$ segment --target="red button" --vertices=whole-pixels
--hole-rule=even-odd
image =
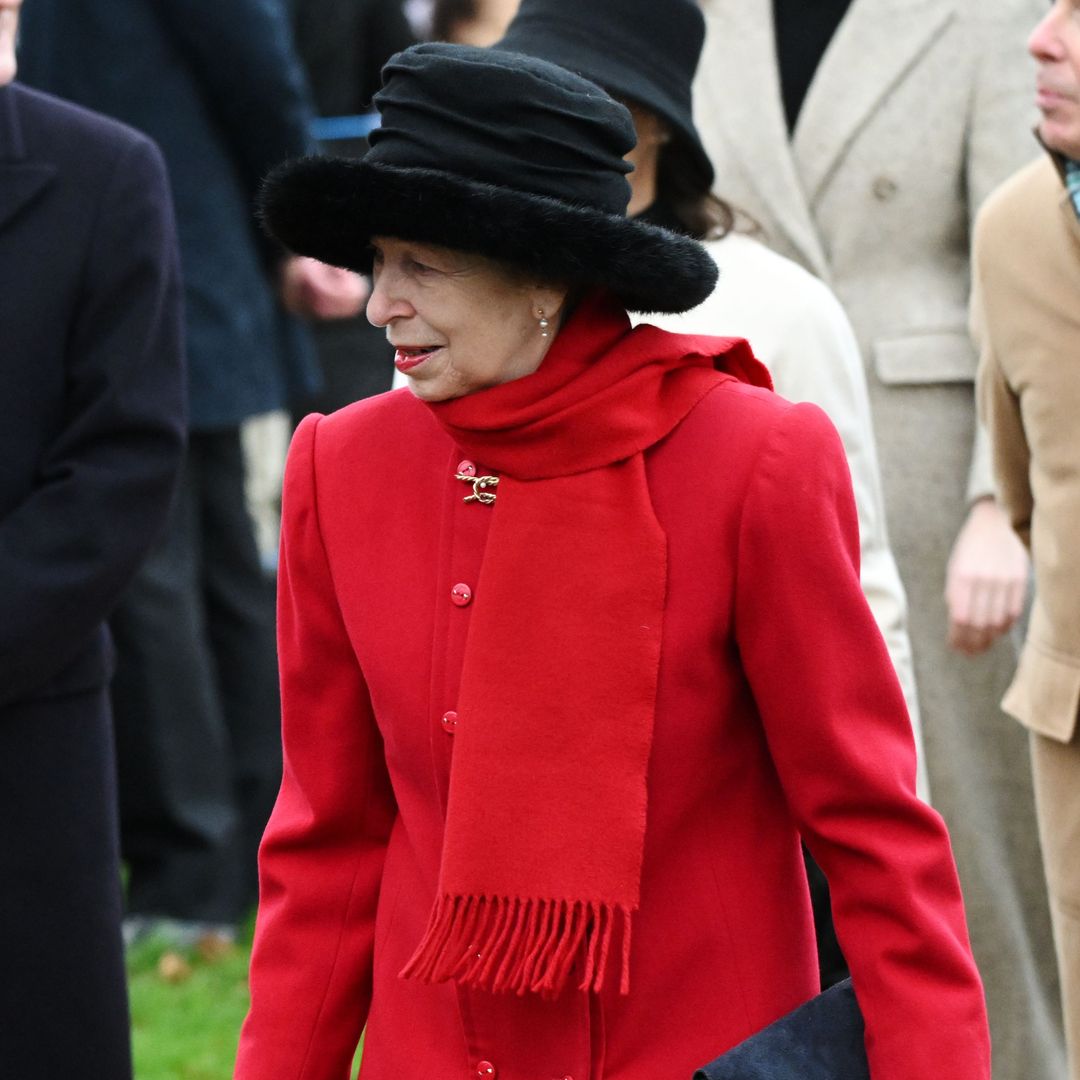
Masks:
[[[488,1061],[482,1061],[477,1064],[476,1071],[476,1076],[485,1080],[493,1080],[496,1076],[496,1070],[494,1065]]]
[[[444,730],[447,734],[451,735],[455,734],[455,730],[458,724],[458,714],[454,711],[448,711],[441,717],[441,722]]]
[[[451,598],[453,603],[460,607],[468,606],[472,599],[472,590],[467,584],[461,583],[454,585],[451,591]]]
[[[457,474],[465,475],[471,477],[477,475],[477,468],[474,462],[464,458],[458,465],[456,470]]]

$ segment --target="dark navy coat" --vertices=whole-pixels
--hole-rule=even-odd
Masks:
[[[117,118],[152,136],[164,153],[176,205],[185,289],[192,429],[209,430],[235,426],[246,417],[282,405],[291,389],[310,390],[313,368],[305,333],[277,307],[272,284],[273,253],[259,232],[250,207],[261,178],[278,161],[307,151],[310,108],[283,7],[275,0],[36,0],[26,6],[20,25],[19,68],[21,81]]]
[[[0,89],[0,710],[20,702],[102,687],[109,675],[109,648],[103,621],[163,525],[183,447],[184,399],[180,289],[176,242],[163,162],[152,142],[130,129],[12,83]]]

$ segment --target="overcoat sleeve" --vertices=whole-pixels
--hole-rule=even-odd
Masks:
[[[370,1006],[376,911],[386,848],[397,811],[365,681],[347,635],[321,533],[315,463],[319,417],[310,416],[298,428],[290,450],[285,476],[278,609],[284,768],[282,785],[260,849],[260,903],[250,973],[252,1004],[241,1034],[235,1077],[239,1080],[345,1080]]]
[[[974,16],[983,40],[976,52],[979,58],[968,125],[966,169],[966,192],[970,230],[984,201],[997,186],[1040,152],[1031,133],[1035,118],[1031,103],[1035,71],[1023,45],[1034,26],[1046,14],[1044,0],[1012,0],[996,7],[987,6]],[[995,495],[990,439],[982,422],[977,423],[967,487],[968,502]]]
[[[979,245],[977,232],[976,239],[971,314],[971,331],[981,351],[977,380],[977,395],[980,417],[988,431],[992,447],[994,471],[1001,503],[1019,537],[1030,548],[1032,515],[1034,510],[1034,501],[1030,479],[1031,454],[1023,424],[1019,398],[1007,381],[999,363],[985,320],[982,290],[979,279]]]
[[[27,497],[0,520],[0,705],[34,694],[80,654],[111,610],[164,525],[182,453],[185,409],[179,266],[171,203],[161,155],[147,139],[125,139],[96,207],[77,298],[62,330],[44,327],[42,332],[64,334],[64,396],[60,423],[39,464],[35,483]]]
[[[866,1042],[873,1080],[922,1080],[931,1077],[989,1078],[989,1039],[980,981],[970,952],[959,886],[944,825],[936,812],[915,797],[915,751],[902,693],[859,584],[857,521],[842,447],[828,419],[813,405],[795,405],[780,416],[758,458],[744,506],[739,543],[735,616],[738,648],[759,709],[770,752],[793,815],[805,841],[830,881],[836,925],[866,1022]]]

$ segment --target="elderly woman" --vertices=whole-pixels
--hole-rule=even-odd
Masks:
[[[631,328],[626,309],[675,312],[699,303],[714,286],[714,264],[695,241],[625,217],[631,116],[591,83],[540,60],[449,45],[423,45],[387,64],[379,135],[364,162],[300,161],[272,177],[263,204],[268,227],[293,250],[376,274],[368,317],[386,328],[410,387],[301,424],[291,449],[286,481],[280,604],[285,776],[261,852],[262,896],[251,969],[252,1005],[239,1048],[238,1080],[343,1080],[364,1026],[363,1079],[676,1080],[816,993],[818,980],[799,834],[827,872],[862,1011],[874,1080],[989,1077],[985,1015],[944,826],[914,792],[915,757],[902,695],[859,585],[857,523],[841,444],[821,411],[779,399],[744,342]]]

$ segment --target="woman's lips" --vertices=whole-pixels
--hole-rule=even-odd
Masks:
[[[395,366],[401,373],[406,373],[414,369],[436,352],[440,347],[432,346],[419,348],[404,348],[400,347],[396,349],[394,361]]]

